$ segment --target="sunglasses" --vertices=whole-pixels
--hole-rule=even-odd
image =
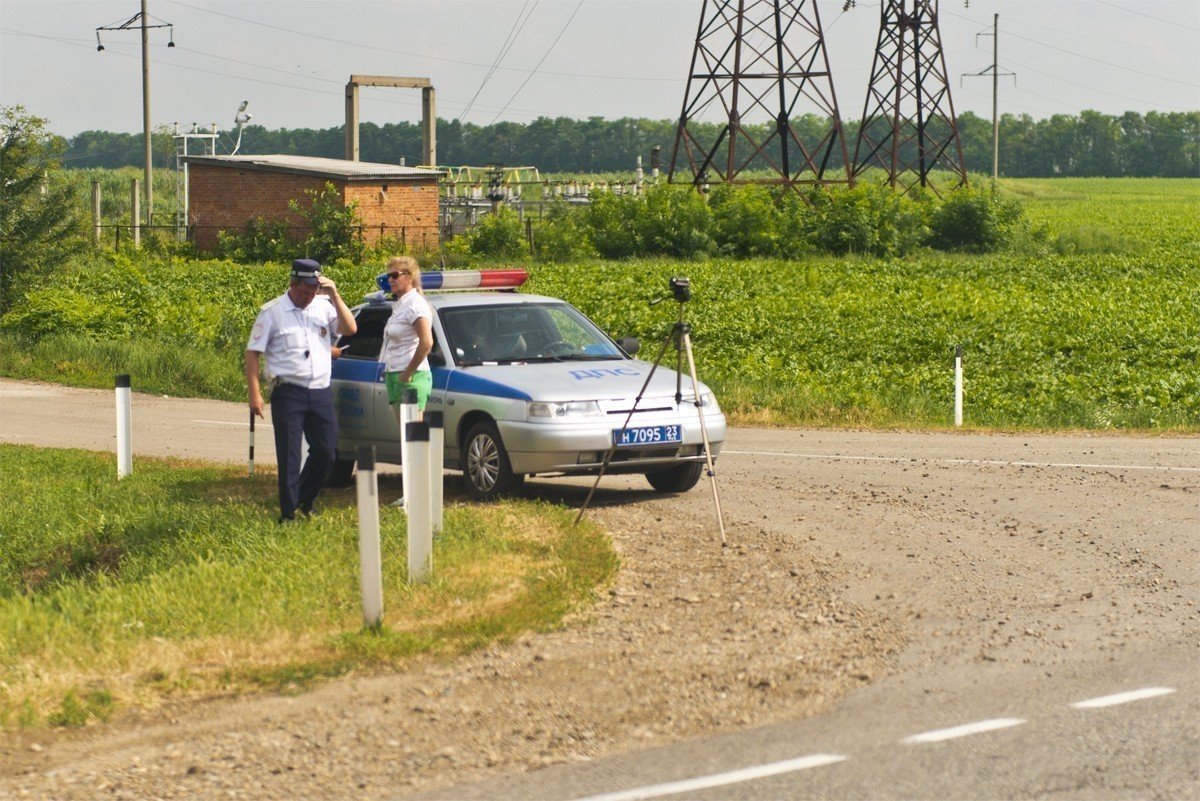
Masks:
[[[411,272],[407,270],[401,271],[395,271],[388,273],[388,278],[393,280],[397,280],[402,275],[407,275],[411,277]]]

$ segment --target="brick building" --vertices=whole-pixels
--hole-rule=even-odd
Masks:
[[[296,227],[295,238],[302,241],[308,234],[301,217],[289,209],[289,200],[306,201],[306,190],[321,191],[327,182],[333,185],[344,203],[356,202],[366,243],[373,243],[386,234],[419,249],[438,247],[439,227],[437,173],[432,170],[377,163],[288,155],[244,155],[236,156],[188,156],[188,222],[194,243],[201,252],[215,249],[218,231],[236,232],[253,219],[283,220]]]

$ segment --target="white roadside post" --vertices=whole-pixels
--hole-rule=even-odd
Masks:
[[[117,443],[117,474],[119,480],[131,474],[133,469],[131,435],[131,383],[129,374],[115,375],[116,417]]]
[[[961,427],[963,423],[963,373],[962,369],[963,347],[958,344],[955,351],[954,374],[954,418],[956,427]]]
[[[443,478],[444,462],[444,443],[443,412],[437,411],[431,411],[426,413],[425,418],[429,426],[430,436],[429,451],[430,455],[431,509],[431,527],[432,535],[437,536],[443,529],[443,498],[444,482]]]
[[[357,449],[357,499],[359,530],[360,577],[364,626],[371,627],[380,625],[382,621],[383,605],[378,497],[374,446],[362,446]]]
[[[407,474],[409,459],[409,447],[407,439],[407,428],[408,424],[415,421],[419,412],[418,405],[418,397],[416,389],[406,388],[401,391],[400,418],[401,465],[403,474]],[[408,487],[407,476],[405,475],[403,496],[404,500],[403,507],[407,513],[410,507],[409,500],[411,496],[411,492]]]
[[[254,457],[255,435],[255,419],[256,415],[254,411],[250,409],[249,416],[249,433],[248,456],[248,475],[254,476]]]
[[[404,475],[406,504],[407,508],[408,576],[410,583],[422,582],[432,577],[432,541],[430,508],[430,488],[429,425],[424,422],[411,422],[406,425],[407,457],[409,461],[405,466]]]

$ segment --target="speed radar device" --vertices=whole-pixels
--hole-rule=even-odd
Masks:
[[[725,531],[713,459],[713,450],[705,418],[704,399],[697,376],[690,335],[691,327],[686,318],[685,307],[692,297],[690,280],[682,275],[669,278],[668,285],[671,296],[678,304],[678,320],[666,334],[654,363],[626,418],[622,431],[628,430],[629,423],[639,406],[669,346],[674,346],[676,353],[675,375],[676,379],[675,403],[680,405],[684,397],[682,383],[683,372],[682,363],[686,354],[688,370],[692,386],[692,401],[697,411],[703,447],[703,455],[711,487],[722,547],[727,547]],[[603,460],[594,482],[575,520],[577,525],[589,505],[600,480],[604,475],[620,447],[629,444],[615,437]],[[651,307],[665,301],[667,296],[650,300]]]

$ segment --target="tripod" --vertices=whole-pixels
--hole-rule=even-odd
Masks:
[[[664,338],[656,358],[621,428],[626,429],[644,396],[669,346],[674,343],[676,354],[676,405],[682,403],[682,360],[686,356],[693,392],[693,402],[698,414],[706,464],[706,472],[710,480],[722,547],[727,547],[725,530],[710,442],[700,394],[690,335],[691,327],[685,317],[685,304],[691,298],[690,283],[687,278],[673,277],[670,281],[670,286],[679,305],[679,318]],[[589,505],[596,489],[617,450],[616,437],[606,453],[595,480],[574,522],[578,524]],[[658,298],[649,304],[653,307],[667,298]]]

